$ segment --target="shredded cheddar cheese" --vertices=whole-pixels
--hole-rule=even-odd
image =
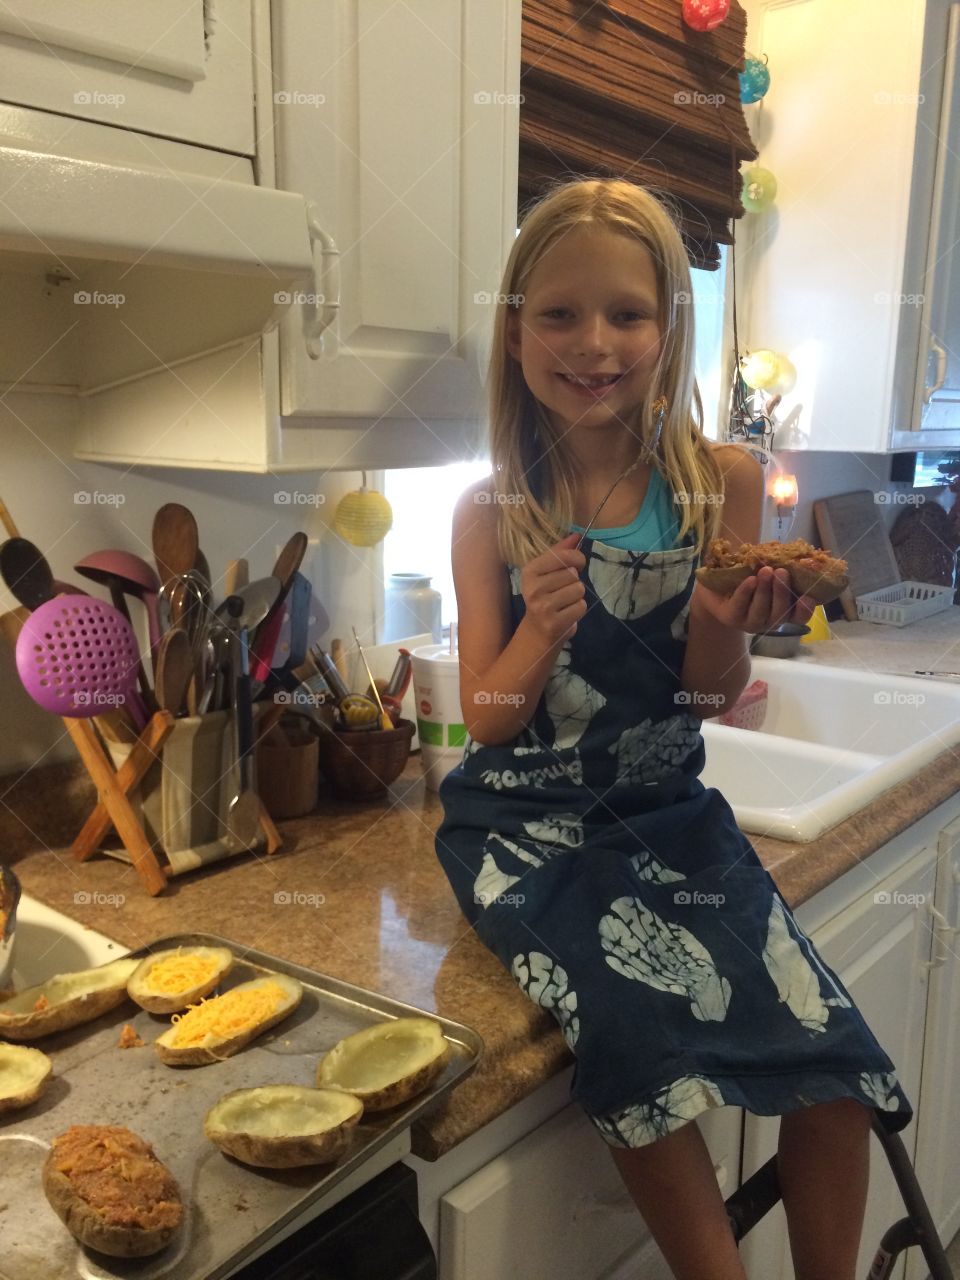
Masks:
[[[209,980],[218,967],[217,959],[209,957],[200,957],[195,954],[179,952],[155,964],[146,973],[144,983],[147,990],[154,994],[174,994],[192,989]]]
[[[173,1044],[178,1047],[196,1045],[210,1038],[224,1039],[269,1018],[289,994],[275,982],[267,980],[255,988],[236,988],[221,995],[192,1006],[182,1015],[174,1015],[172,1020],[176,1027]]]

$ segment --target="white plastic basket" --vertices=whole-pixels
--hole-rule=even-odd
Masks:
[[[901,627],[951,607],[953,603],[954,587],[910,581],[904,581],[856,597],[858,616],[861,620]]]

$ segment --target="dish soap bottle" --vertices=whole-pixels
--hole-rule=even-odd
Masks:
[[[405,638],[429,631],[435,643],[441,643],[441,593],[430,587],[431,577],[414,573],[393,573],[390,578],[385,595],[385,604],[383,642]]]

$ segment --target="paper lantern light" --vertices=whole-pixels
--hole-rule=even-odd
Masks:
[[[748,387],[755,389],[768,389],[777,378],[779,370],[778,354],[770,350],[763,349],[748,354],[741,359],[741,376]]]
[[[722,23],[728,15],[730,6],[730,0],[683,0],[682,16],[684,21],[691,29],[702,32],[711,30]]]
[[[769,88],[770,82],[770,73],[764,57],[763,61],[755,55],[748,53],[745,56],[745,67],[743,72],[739,74],[739,79],[742,103],[747,104],[755,103],[764,97]]]
[[[774,202],[777,190],[777,180],[771,171],[758,165],[750,165],[743,172],[742,177],[743,181],[741,195],[741,200],[746,210],[753,212],[761,212],[770,207]]]
[[[377,491],[369,489],[364,484],[360,489],[346,494],[340,500],[334,512],[333,525],[335,532],[348,543],[357,546],[372,546],[383,539],[392,526],[392,509],[387,499]]]
[[[777,369],[773,382],[769,384],[769,390],[779,393],[786,393],[792,390],[796,383],[797,373],[795,366],[787,356],[777,353],[776,358]]]

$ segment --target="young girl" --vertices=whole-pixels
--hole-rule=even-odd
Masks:
[[[778,1168],[798,1280],[853,1280],[867,1190],[869,1125],[875,1110],[893,1132],[909,1124],[913,1111],[886,1056],[843,987],[803,934],[720,793],[697,780],[705,759],[699,723],[733,705],[749,678],[748,634],[810,617],[811,603],[791,596],[785,571],[764,568],[724,599],[695,584],[694,569],[709,537],[752,543],[759,537],[763,488],[760,464],[746,451],[706,441],[694,371],[692,292],[686,253],[672,219],[655,197],[626,181],[590,180],[559,187],[527,215],[504,272],[491,367],[492,477],[463,494],[454,519],[453,564],[458,601],[462,706],[469,735],[463,761],[440,786],[445,817],[436,837],[438,855],[466,917],[531,999],[554,1015],[576,1059],[573,1092],[608,1143],[644,1218],[678,1280],[742,1280],[745,1276],[696,1115],[727,1104],[782,1118]]]

